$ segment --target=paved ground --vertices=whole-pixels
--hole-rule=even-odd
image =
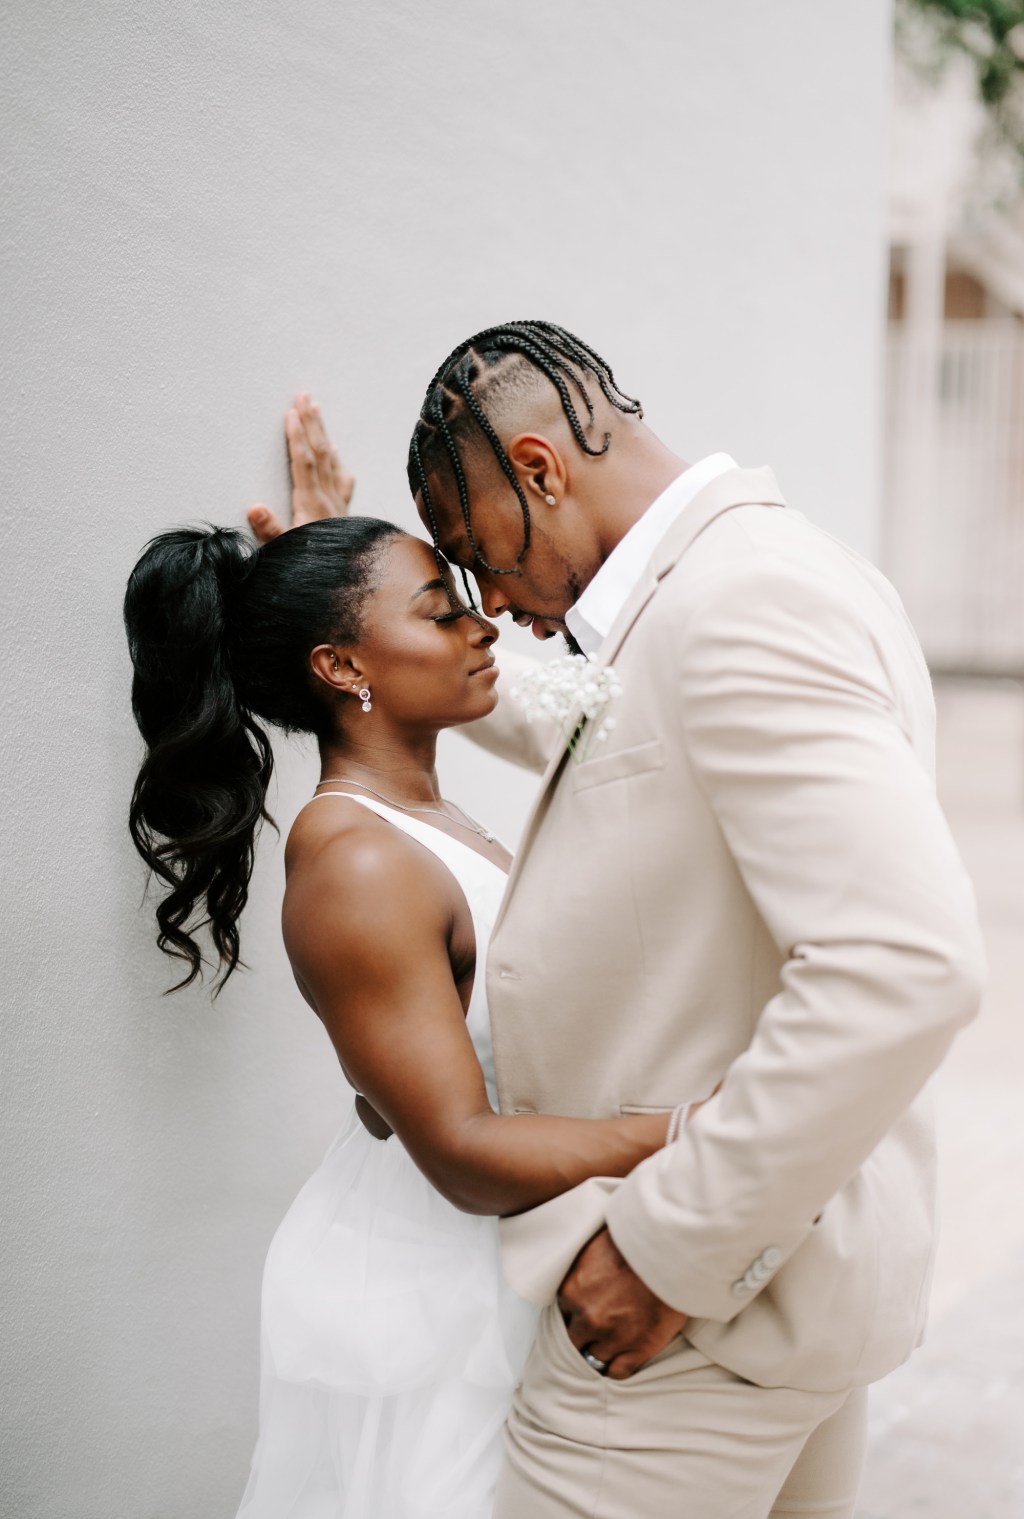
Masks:
[[[961,1035],[936,1081],[940,1125],[943,1225],[928,1342],[910,1363],[873,1391],[871,1446],[858,1519],[1024,1519],[1024,730],[1024,687],[1011,684],[946,684],[939,689],[939,791],[978,893],[990,963],[991,987],[980,1019]]]

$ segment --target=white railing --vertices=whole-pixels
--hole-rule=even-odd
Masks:
[[[886,570],[901,593],[933,669],[1024,675],[1024,324],[1011,320],[946,322],[932,344],[892,325],[888,345],[884,559]]]

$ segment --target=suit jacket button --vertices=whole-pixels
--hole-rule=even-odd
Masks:
[[[761,1262],[767,1267],[769,1271],[773,1271],[781,1265],[783,1257],[781,1250],[776,1247],[768,1247],[762,1254],[760,1258]]]
[[[744,1297],[752,1292],[753,1288],[746,1278],[742,1278],[733,1283],[731,1291],[735,1297]]]

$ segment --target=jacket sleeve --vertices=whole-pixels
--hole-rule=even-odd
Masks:
[[[503,759],[541,773],[545,770],[558,742],[558,732],[555,724],[544,719],[528,719],[520,705],[510,694],[520,673],[534,666],[536,662],[530,656],[502,648],[498,652],[499,677],[496,685],[499,701],[494,711],[486,717],[464,726],[458,730],[479,746]]]
[[[851,1180],[939,1064],[956,1032],[977,1013],[985,967],[972,890],[937,801],[927,769],[911,744],[882,659],[858,607],[803,566],[761,560],[732,566],[703,582],[674,615],[682,739],[693,772],[751,897],[784,959],[779,990],[759,1015],[748,1049],[729,1067],[720,1095],[700,1110],[679,1141],[644,1163],[620,1186],[607,1211],[610,1231],[629,1264],[662,1300],[689,1314],[729,1322],[801,1245],[827,1201]]]

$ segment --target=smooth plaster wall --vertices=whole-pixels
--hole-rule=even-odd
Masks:
[[[169,970],[156,951],[124,818],[137,755],[118,605],[131,563],[150,534],[196,516],[237,523],[247,502],[286,499],[279,417],[295,388],[313,388],[360,479],[358,506],[412,523],[403,471],[406,442],[429,374],[459,338],[505,316],[548,315],[582,332],[646,401],[650,422],[689,459],[723,446],[745,463],[773,462],[793,503],[860,545],[874,545],[883,252],[882,146],[889,21],[886,0],[735,0],[717,7],[673,0],[391,4],[76,4],[22,1],[6,8],[2,58],[4,115],[2,573],[3,979],[0,1514],[19,1519],[194,1519],[235,1513],[255,1431],[259,1278],[274,1224],[340,1122],[347,1096],[326,1040],[291,985],[277,937],[282,847],[264,837],[243,935],[251,969],[212,1007],[202,991],[162,1000]],[[532,783],[452,737],[443,748],[448,790],[515,836]],[[282,743],[276,812],[287,825],[313,780],[312,753]]]

